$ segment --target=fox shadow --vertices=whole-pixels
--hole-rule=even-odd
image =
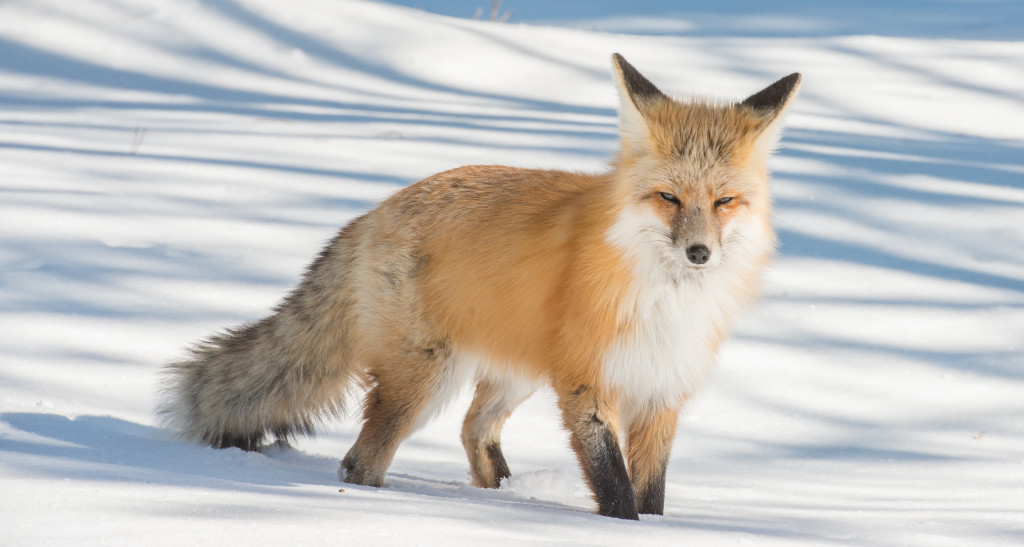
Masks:
[[[474,503],[505,505],[527,504],[543,509],[587,514],[587,509],[531,497],[525,498],[517,492],[476,488],[463,481],[441,480],[409,473],[389,473],[383,489],[344,483],[337,480],[338,458],[310,454],[287,445],[271,445],[259,452],[245,452],[235,448],[220,450],[176,440],[167,430],[108,416],[85,415],[72,419],[60,415],[40,413],[2,413],[0,421],[16,431],[0,436],[0,458],[27,474],[77,481],[131,482],[167,486],[192,486],[258,493],[269,493],[302,496],[316,495],[308,490],[281,488],[292,486],[324,486],[322,496],[335,496],[338,489],[372,492],[387,491],[418,497],[472,499]]]
[[[531,496],[529,492],[503,489],[495,490],[472,487],[465,481],[440,480],[409,473],[389,473],[383,489],[339,483],[335,480],[336,458],[308,454],[293,448],[272,448],[263,452],[244,452],[238,449],[219,450],[170,439],[166,430],[108,416],[85,415],[72,419],[59,415],[40,413],[2,413],[0,420],[8,426],[6,434],[0,437],[0,460],[26,474],[75,481],[98,481],[144,484],[154,487],[191,487],[332,501],[343,512],[348,504],[358,504],[366,497],[339,496],[338,489],[368,493],[387,492],[397,495],[373,496],[374,505],[387,504],[387,512],[399,520],[404,514],[421,516],[423,504],[409,499],[434,499],[443,512],[450,502],[461,518],[512,532],[522,532],[524,527],[551,525],[552,513],[558,514],[559,524],[564,527],[605,528],[637,524],[595,515],[587,504],[576,506]],[[722,520],[710,514],[642,516],[644,529],[664,531],[703,529],[790,538],[809,538],[778,523],[742,518]],[[474,512],[462,512],[465,502],[474,505]],[[288,486],[324,486],[322,491]]]
[[[0,453],[15,454],[28,457],[14,459],[12,465],[22,466],[28,472],[76,480],[123,481],[176,485],[197,485],[238,489],[260,490],[273,486],[328,483],[330,468],[337,463],[331,458],[304,455],[301,465],[275,461],[257,453],[246,453],[236,449],[221,451],[215,456],[211,448],[174,441],[165,430],[112,417],[88,415],[72,419],[59,415],[36,413],[0,413],[0,420],[20,433],[0,437]]]

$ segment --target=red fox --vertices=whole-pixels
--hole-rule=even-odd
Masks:
[[[582,472],[594,494],[600,515],[629,519],[663,513],[667,464],[680,410],[710,372],[719,345],[739,311],[755,299],[762,269],[774,251],[766,161],[780,134],[779,118],[798,89],[800,74],[789,75],[740,102],[678,101],[666,96],[619,55],[613,56],[621,98],[621,150],[607,173],[593,174],[472,165],[437,174],[403,189],[342,229],[325,247],[294,288],[268,317],[215,335],[193,347],[188,359],[168,365],[161,416],[184,436],[219,448],[258,450],[268,434],[280,440],[312,432],[321,421],[340,414],[347,394],[362,387],[364,427],[340,464],[339,478],[352,484],[381,486],[399,443],[439,411],[467,380],[477,385],[461,434],[474,486],[494,488],[511,475],[500,446],[501,429],[512,410],[546,382],[552,386]]]

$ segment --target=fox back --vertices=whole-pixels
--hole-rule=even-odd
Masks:
[[[282,439],[312,432],[318,421],[338,414],[353,387],[365,389],[362,432],[340,465],[339,477],[351,483],[380,486],[399,443],[446,404],[466,381],[476,382],[476,392],[461,433],[474,485],[494,488],[511,473],[500,449],[500,430],[511,411],[545,382],[554,388],[572,444],[602,514],[626,519],[663,511],[665,472],[679,411],[711,370],[717,349],[738,313],[755,298],[761,270],[772,255],[775,238],[769,222],[770,198],[766,161],[779,135],[779,118],[800,82],[794,73],[739,103],[671,100],[618,55],[613,56],[621,100],[621,150],[608,172],[598,175],[473,165],[434,175],[403,190],[341,230],[308,269],[302,281],[266,319],[214,336],[193,348],[189,359],[170,365],[162,414],[185,436],[216,446],[258,449],[268,433]]]

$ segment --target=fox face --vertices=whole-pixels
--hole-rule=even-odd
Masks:
[[[647,251],[673,279],[686,275],[697,275],[719,267],[731,257],[751,261],[750,250],[771,248],[775,239],[767,222],[770,201],[766,161],[778,138],[777,119],[798,82],[798,76],[789,77],[742,102],[733,104],[698,101],[682,103],[667,97],[628,64],[616,57],[620,85],[622,148],[616,168],[631,189],[623,212],[610,237],[633,253]]]
[[[638,236],[634,244],[648,247],[661,257],[662,266],[679,275],[696,274],[719,267],[729,253],[742,250],[747,239],[756,239],[758,244],[771,237],[762,219],[769,202],[766,183],[753,174],[724,163],[695,172],[692,164],[684,164],[674,159],[661,159],[659,168],[635,176],[623,217],[630,217]]]
[[[751,199],[757,200],[737,184],[709,184],[672,173],[667,173],[643,184],[634,198],[633,208],[637,215],[646,218],[648,223],[643,228],[649,236],[647,243],[663,246],[668,267],[682,272],[702,270],[718,266],[722,259],[723,247],[744,223],[742,217],[750,214]],[[725,176],[718,180],[730,181],[733,177]]]

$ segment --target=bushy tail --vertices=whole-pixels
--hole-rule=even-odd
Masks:
[[[350,331],[345,264],[340,262],[339,237],[313,263],[302,282],[269,317],[211,337],[190,349],[190,358],[167,365],[163,390],[164,397],[157,410],[164,424],[187,438],[219,448],[238,447],[247,450],[257,450],[269,433],[281,441],[299,434],[312,434],[318,422],[342,413],[346,393],[361,373],[353,362],[346,334]]]

